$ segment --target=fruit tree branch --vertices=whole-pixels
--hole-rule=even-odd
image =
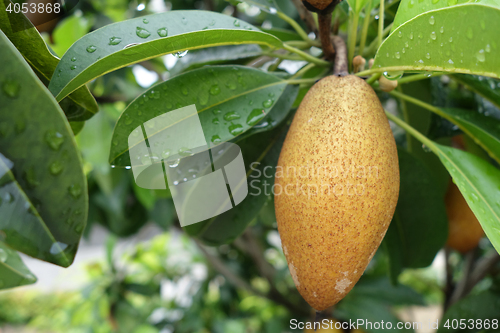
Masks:
[[[335,57],[335,50],[332,44],[331,35],[331,26],[332,16],[331,12],[329,13],[319,13],[318,15],[319,31],[319,35],[322,46],[323,51],[325,58],[329,61],[333,61]]]
[[[346,44],[344,40],[340,36],[336,35],[331,37],[333,45],[335,46],[336,53],[335,57],[334,70],[334,75],[348,75],[347,49]]]

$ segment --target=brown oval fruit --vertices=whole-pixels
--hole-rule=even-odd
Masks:
[[[305,96],[293,120],[282,149],[276,171],[275,204],[278,227],[289,269],[297,288],[306,301],[316,310],[323,310],[335,304],[345,296],[357,282],[382,241],[394,213],[399,193],[399,171],[396,144],[384,111],[373,89],[361,79],[350,75],[343,77],[331,76],[318,81]]]
[[[449,231],[447,245],[448,246],[462,253],[465,253],[475,248],[478,244],[480,240],[484,235],[484,232],[479,222],[472,211],[469,207],[466,201],[456,185],[451,183],[448,189],[445,200],[446,207],[449,223]]]

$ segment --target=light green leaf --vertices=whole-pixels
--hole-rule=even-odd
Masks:
[[[12,12],[7,15],[5,5],[11,2],[7,1],[0,1],[0,28],[21,53],[40,79],[47,85],[54,72],[59,60],[57,57],[50,52],[42,37],[28,19],[21,13]],[[69,121],[83,121],[88,119],[98,112],[98,106],[94,98],[86,86],[75,91],[67,98],[62,100],[60,104]]]
[[[393,31],[401,25],[415,17],[423,13],[430,11],[448,7],[458,5],[456,4],[477,3],[488,5],[495,6],[499,7],[500,3],[495,0],[441,0],[427,1],[405,0],[401,0],[396,16],[393,22],[393,26],[391,31]]]
[[[0,153],[0,195],[2,202],[0,209],[0,234],[4,236],[4,242],[12,248],[28,255],[66,267],[72,263],[85,225],[88,207],[87,196],[87,182],[82,170],[81,159],[69,124],[53,97],[36,76],[12,43],[0,31],[0,57],[3,67],[0,75]]]
[[[407,131],[433,151],[439,158],[450,174],[473,212],[478,219],[487,236],[497,251],[500,252],[500,170],[499,170],[484,160],[469,153],[456,149],[440,145],[430,140],[414,129],[403,121],[393,115],[386,112],[387,116],[398,125]]]
[[[425,13],[414,18],[397,28],[384,42],[378,50],[372,70],[374,72],[427,71],[440,71],[456,73],[474,74],[500,78],[500,58],[495,55],[500,45],[500,16],[500,9],[476,3],[450,7]]]
[[[57,24],[56,28],[52,34],[52,38],[55,44],[49,44],[54,52],[61,57],[65,53],[74,42],[82,37],[90,31],[91,24],[86,17],[73,15],[66,18]]]
[[[361,11],[366,5],[368,1],[369,0],[347,0],[347,2],[355,14],[359,14]]]
[[[203,11],[172,11],[141,17],[109,25],[88,34],[76,42],[65,54],[59,63],[49,86],[56,99],[60,100],[79,87],[95,78],[112,71],[132,64],[166,54],[198,49],[215,46],[245,44],[257,44],[277,48],[282,47],[282,42],[274,36],[263,32],[241,20],[225,15],[213,12]]]
[[[205,67],[185,73],[151,88],[131,103],[123,113],[116,124],[113,136],[109,161],[112,165],[121,166],[127,166],[131,165],[129,153],[128,138],[132,131],[145,122],[158,116],[179,108],[195,104],[197,109],[206,140],[211,145],[233,140],[238,136],[250,130],[275,108],[276,102],[280,97],[287,86],[287,81],[282,80],[273,75],[252,68],[236,66],[215,66]],[[163,129],[156,129],[157,134]]]
[[[32,284],[37,281],[36,277],[33,275],[25,265],[17,252],[11,249],[4,243],[0,240],[0,290],[5,289],[11,288],[24,285]]]

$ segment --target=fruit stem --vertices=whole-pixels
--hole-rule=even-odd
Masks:
[[[371,16],[372,4],[372,0],[369,0],[366,7],[365,8],[365,16],[362,29],[361,36],[359,51],[359,54],[362,55],[366,44],[367,35]]]
[[[348,73],[347,48],[344,40],[340,36],[336,35],[331,37],[333,45],[335,46],[336,52],[334,67],[334,75],[339,75],[341,76],[349,74]]]
[[[319,31],[319,35],[322,46],[324,56],[327,60],[332,61],[335,59],[335,50],[332,44],[331,38],[330,37],[331,33],[332,13],[328,12],[329,13],[319,13],[318,15]]]
[[[377,49],[381,47],[380,46],[382,43],[382,41],[384,33],[384,12],[385,0],[381,0],[380,2],[379,17],[378,34],[378,38]]]
[[[276,14],[277,16],[286,22],[291,26],[294,28],[294,29],[303,40],[309,43],[311,43],[312,42],[308,35],[297,22],[279,10]]]
[[[382,74],[381,73],[378,73],[374,74],[369,78],[366,80],[366,84],[367,83],[371,85],[379,79]]]

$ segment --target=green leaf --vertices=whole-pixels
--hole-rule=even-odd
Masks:
[[[500,44],[500,33],[500,8],[492,7],[476,3],[450,7],[425,13],[410,20],[396,29],[384,42],[380,47],[376,56],[372,71],[383,72],[418,71],[442,71],[456,73],[475,74],[500,78],[500,58],[495,55]]]
[[[203,11],[171,11],[163,13],[145,16],[109,25],[88,34],[76,42],[65,54],[59,63],[55,74],[50,83],[49,88],[58,101],[73,91],[84,84],[108,72],[142,61],[166,54],[198,49],[215,46],[245,44],[257,44],[277,48],[282,47],[282,42],[274,36],[263,32],[241,20],[225,15],[213,12]]]
[[[347,0],[347,2],[353,11],[357,14],[359,14],[361,11],[366,5],[368,1],[369,0]]]
[[[500,163],[500,120],[473,111],[453,108],[440,108],[440,109],[448,120],[459,126],[462,130],[476,141],[482,148],[486,150],[493,159]]]
[[[114,130],[109,161],[112,165],[121,166],[131,166],[128,143],[129,135],[139,126],[160,115],[195,103],[205,136],[206,142],[212,145],[232,140],[239,135],[253,128],[266,115],[271,111],[287,86],[287,81],[282,80],[273,75],[252,68],[236,66],[215,66],[205,67],[185,73],[152,87],[128,106],[119,119]]]
[[[500,108],[500,80],[491,78],[472,75],[457,74],[452,76],[452,78],[461,83],[465,85],[473,91],[487,99],[497,107]]]
[[[274,28],[268,29],[261,28],[261,30],[272,35],[273,35],[278,38],[282,41],[284,42],[291,41],[297,41],[297,40],[301,41],[303,39],[295,32],[290,30],[278,28]]]
[[[32,284],[37,281],[36,277],[33,275],[25,265],[17,252],[11,249],[4,243],[0,240],[0,290],[5,289],[11,288],[24,285]]]
[[[74,42],[82,37],[90,31],[91,24],[86,17],[80,16],[72,15],[58,23],[53,33],[52,34],[52,38],[55,44],[50,44],[52,49],[57,55],[62,56],[69,48]]]
[[[72,263],[85,225],[88,207],[87,196],[87,182],[82,170],[81,159],[70,126],[61,110],[49,92],[38,79],[20,54],[4,34],[0,31],[0,56],[3,66],[0,76],[0,106],[9,112],[0,112],[0,150],[2,154],[0,164],[0,196],[3,202],[0,208],[0,229],[5,236],[4,242],[12,248],[28,255],[66,267]]]
[[[401,0],[396,16],[393,22],[393,26],[391,31],[393,31],[401,25],[415,17],[423,13],[430,11],[466,3],[478,3],[486,5],[496,6],[498,7],[499,3],[495,0],[465,0],[433,1],[425,1],[405,0]]]
[[[499,170],[484,160],[469,153],[456,149],[440,145],[430,140],[415,130],[407,124],[398,118],[386,112],[389,118],[414,136],[429,148],[437,155],[452,177],[453,180],[463,195],[467,203],[479,221],[488,238],[497,251],[500,252],[500,170]]]
[[[448,310],[441,321],[441,324],[438,330],[438,333],[450,332],[476,332],[484,330],[485,331],[498,331],[499,327],[498,325],[492,326],[492,320],[497,320],[497,325],[499,320],[498,311],[500,307],[500,295],[490,291],[486,291],[476,295],[472,295],[465,298],[452,305]],[[470,325],[470,320],[477,321],[478,325]],[[490,330],[485,329],[486,320],[488,320]],[[460,327],[461,322],[467,325]],[[449,325],[449,328],[443,326],[446,324]],[[481,323],[481,327],[479,327],[479,322]]]
[[[447,236],[447,219],[445,205],[433,177],[421,162],[403,149],[398,149],[399,163],[401,179],[400,184],[400,194],[395,214],[384,240],[387,246],[393,282],[397,281],[396,277],[404,267],[417,268],[426,267],[431,264],[436,254],[446,242]]]
[[[179,59],[174,67],[169,71],[173,75],[189,70],[198,68],[207,65],[215,64],[249,58],[259,55],[263,50],[257,45],[250,44],[250,45],[223,46],[191,51],[185,56]]]
[[[11,13],[7,14],[5,7],[11,1],[7,0],[5,2],[0,0],[0,28],[21,53],[40,79],[47,85],[54,72],[59,61],[57,57],[50,52],[42,37],[28,19],[21,13]],[[60,104],[66,115],[70,121],[83,121],[88,119],[98,112],[98,107],[96,102],[87,87],[82,87],[73,93],[67,98],[62,100]]]
[[[230,242],[237,238],[256,217],[264,206],[272,203],[274,179],[274,172],[288,127],[284,125],[258,136],[253,136],[238,142],[242,152],[247,174],[248,194],[246,198],[235,207],[209,220],[190,225],[184,228],[188,234],[195,236],[202,240],[206,244],[214,246]]]

